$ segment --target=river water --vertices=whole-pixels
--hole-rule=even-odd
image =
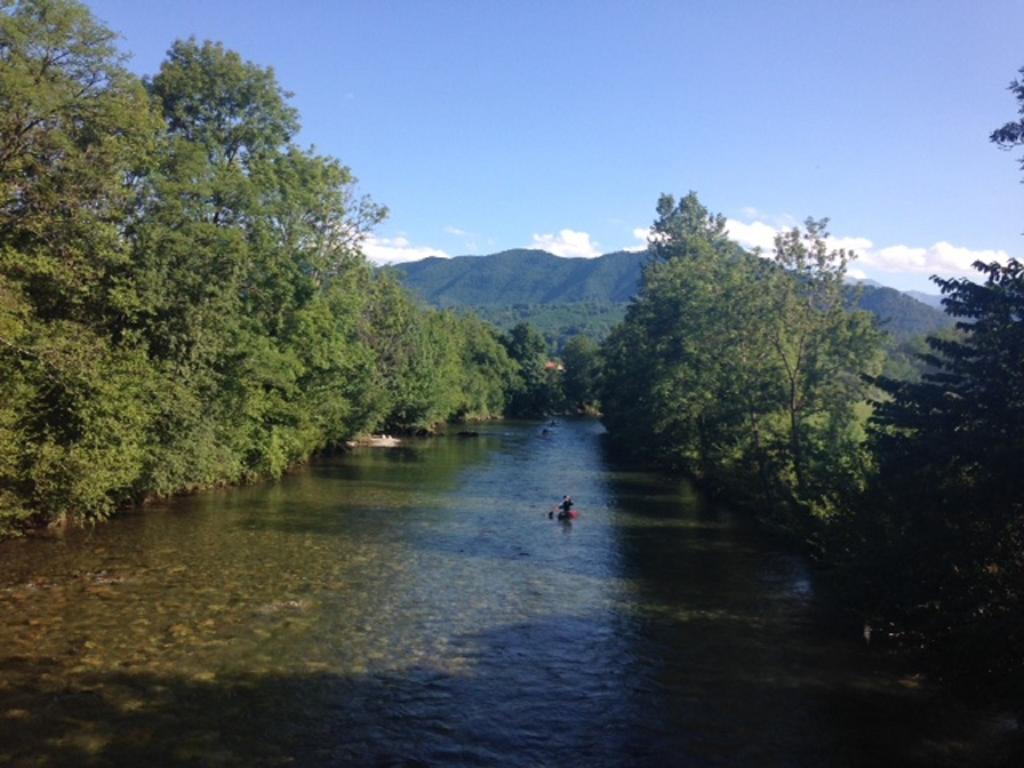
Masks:
[[[819,588],[803,560],[706,502],[683,482],[614,468],[604,456],[598,423],[568,420],[544,435],[537,424],[484,425],[478,438],[428,438],[397,449],[363,449],[315,463],[280,482],[174,500],[95,528],[0,545],[0,765],[96,765],[647,766],[931,764],[948,748],[928,734],[927,697],[912,681],[899,679],[851,632],[826,620]],[[547,511],[565,493],[574,494],[582,517],[571,525],[548,519]]]

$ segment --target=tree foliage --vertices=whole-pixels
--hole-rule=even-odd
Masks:
[[[919,381],[879,380],[886,397],[878,402],[872,424],[872,441],[878,464],[878,476],[837,535],[835,556],[858,586],[859,604],[875,622],[888,624],[925,646],[940,668],[946,667],[962,682],[967,676],[1005,688],[1024,685],[1024,658],[1020,654],[1024,632],[1024,484],[1021,474],[1021,457],[1024,453],[1024,265],[1012,259],[1007,265],[975,263],[985,282],[979,284],[966,279],[937,279],[948,312],[958,319],[959,336],[929,338],[928,371]]]
[[[933,278],[944,294],[943,305],[956,324],[921,342],[905,340],[886,370],[900,375],[879,376],[881,335],[866,315],[855,311],[843,278],[850,254],[828,249],[825,219],[778,235],[771,262],[745,258],[728,247],[720,218],[707,213],[692,194],[677,205],[670,196],[661,199],[650,245],[659,258],[645,270],[642,288],[624,320],[603,345],[605,419],[613,441],[630,452],[703,478],[763,510],[782,510],[785,525],[815,542],[816,554],[833,569],[849,606],[885,635],[922,652],[937,676],[980,690],[997,691],[1019,706],[1024,685],[1024,452],[1024,264],[975,263],[981,280]],[[1004,149],[1024,144],[1024,121],[997,128],[990,139]],[[1010,86],[1024,115],[1024,86],[1016,79]]]
[[[495,334],[476,320],[420,309],[388,275],[373,272],[359,250],[363,236],[387,212],[355,191],[355,179],[344,164],[293,143],[299,118],[273,73],[212,42],[176,41],[156,76],[144,82],[124,70],[112,34],[73,0],[20,0],[0,9],[0,531],[67,516],[98,520],[138,498],[279,474],[314,452],[374,428],[428,430],[449,419],[500,415],[521,375]]]
[[[551,361],[544,337],[534,328],[524,322],[513,327],[502,339],[510,359],[515,362],[518,369],[518,377],[510,393],[509,414],[520,418],[541,417],[560,411],[563,406],[563,397],[560,371],[548,365]]]
[[[576,412],[589,412],[597,407],[601,383],[601,364],[598,344],[587,336],[575,336],[567,342],[562,354],[565,370],[563,378],[563,389],[567,405]]]
[[[794,229],[778,236],[772,261],[745,254],[725,237],[723,217],[709,214],[692,192],[678,204],[666,195],[659,202],[651,245],[658,259],[646,268],[640,293],[603,348],[606,371],[602,397],[604,416],[614,442],[624,449],[715,483],[754,493],[779,508],[829,513],[836,488],[862,479],[862,436],[855,405],[867,397],[863,375],[877,371],[880,337],[867,314],[847,311],[842,280],[848,255],[825,247],[825,221],[808,220],[805,230]]]
[[[1024,688],[1024,482],[1021,471],[1024,452],[1024,265],[1013,258],[1006,264],[976,262],[980,280],[933,278],[942,291],[946,312],[957,320],[955,332],[930,337],[922,357],[925,373],[909,380],[879,379],[881,393],[871,425],[871,442],[878,470],[864,494],[850,498],[849,511],[831,532],[830,559],[840,565],[854,605],[871,620],[924,651],[935,673],[958,684],[998,691],[1019,701]],[[1021,143],[1021,123],[1009,123],[992,133],[991,140],[1003,148]],[[1015,80],[1010,86],[1024,115],[1024,88]]]

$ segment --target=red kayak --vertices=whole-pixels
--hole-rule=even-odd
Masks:
[[[579,511],[574,509],[567,512],[559,510],[556,508],[550,511],[548,515],[549,519],[553,519],[557,510],[557,519],[561,521],[572,520],[579,518]]]

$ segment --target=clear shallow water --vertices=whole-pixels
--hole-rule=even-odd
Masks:
[[[934,760],[942,749],[924,735],[918,690],[885,674],[867,651],[823,623],[813,579],[803,562],[704,502],[684,483],[612,468],[602,454],[599,424],[569,421],[542,437],[538,424],[499,424],[482,427],[479,439],[428,439],[399,450],[366,449],[316,463],[279,483],[210,493],[161,505],[102,526],[55,538],[8,542],[0,550],[0,765],[769,765],[873,765]],[[569,526],[550,520],[545,513],[565,493],[574,494],[583,517]]]

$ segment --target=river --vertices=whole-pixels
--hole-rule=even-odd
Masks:
[[[593,421],[565,421],[543,435],[539,424],[485,424],[477,437],[422,439],[398,449],[362,449],[320,460],[276,483],[212,492],[155,505],[96,528],[0,544],[0,765],[196,765],[567,766],[870,765],[956,761],[928,713],[931,699],[910,679],[902,679],[853,633],[828,621],[820,587],[802,559],[703,499],[682,481],[614,468],[602,452],[601,427]],[[574,494],[582,517],[568,526],[547,518],[547,510],[565,493]]]

